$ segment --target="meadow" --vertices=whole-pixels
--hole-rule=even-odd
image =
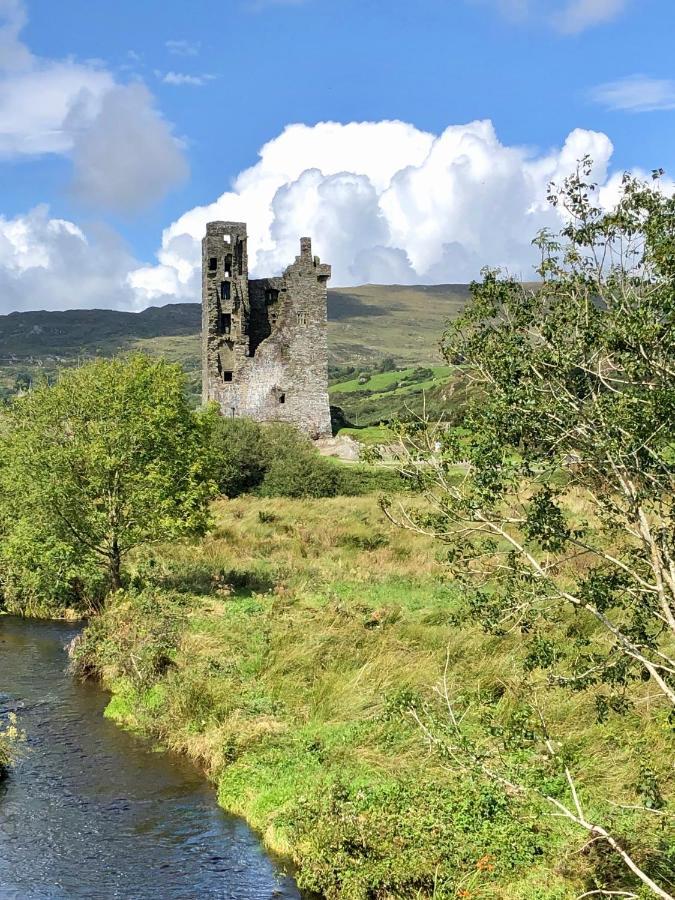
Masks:
[[[244,496],[215,502],[215,526],[203,540],[168,544],[134,558],[127,592],[117,596],[87,628],[74,658],[80,674],[99,678],[113,693],[106,715],[197,761],[216,784],[222,807],[246,818],[272,850],[294,861],[300,886],[332,898],[454,897],[547,900],[577,897],[585,891],[627,884],[626,872],[609,853],[545,807],[467,772],[430,746],[416,718],[447,722],[447,712],[435,689],[443,679],[457,689],[471,715],[514,738],[503,745],[516,760],[523,753],[518,685],[529,648],[526,634],[490,635],[475,624],[447,570],[439,547],[429,538],[397,529],[384,518],[375,495],[308,500]],[[612,825],[636,857],[657,867],[652,853],[668,841],[663,819],[631,811],[635,799],[625,786],[637,783],[649,764],[662,786],[673,778],[667,767],[668,719],[646,687],[631,713],[597,722],[591,691],[573,693],[545,684],[546,715],[552,732],[563,742],[590,815],[612,799]]]

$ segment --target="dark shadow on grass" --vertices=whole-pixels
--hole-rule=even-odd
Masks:
[[[210,567],[206,564],[192,564],[188,566],[181,566],[173,570],[158,572],[152,578],[153,583],[158,587],[168,590],[202,596],[227,593],[228,590],[240,596],[249,596],[255,593],[266,593],[274,588],[275,582],[271,577],[256,571],[215,568]]]
[[[355,317],[381,317],[389,314],[390,308],[367,303],[356,295],[328,290],[328,321],[338,321]]]

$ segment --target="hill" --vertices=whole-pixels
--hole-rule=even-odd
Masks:
[[[193,391],[199,393],[200,369],[199,333],[201,325],[200,305],[184,303],[150,308],[138,313],[109,310],[72,310],[61,312],[19,312],[0,317],[0,392],[9,393],[18,381],[34,377],[39,371],[51,377],[59,367],[76,364],[80,360],[137,350],[162,355],[183,365],[187,371]],[[359,287],[330,289],[328,298],[330,363],[335,366],[370,366],[390,356],[401,366],[439,364],[438,343],[445,321],[461,309],[468,295],[467,285],[409,286],[366,285]]]

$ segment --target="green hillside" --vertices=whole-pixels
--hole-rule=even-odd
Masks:
[[[391,356],[399,365],[439,365],[441,361],[438,346],[444,322],[459,312],[468,298],[468,285],[398,286],[365,285],[361,287],[329,290],[329,343],[330,361],[335,364],[365,364],[371,366],[379,360]]]
[[[200,306],[196,304],[175,304],[159,308],[153,307],[138,313],[103,310],[73,310],[62,312],[20,312],[0,317],[0,393],[9,394],[20,383],[41,373],[51,376],[60,368],[85,359],[136,350],[162,355],[185,366],[194,394],[199,393],[200,371],[199,353]],[[439,365],[438,342],[445,320],[458,312],[469,294],[466,285],[419,286],[415,287],[368,285],[354,288],[329,290],[329,353],[332,366],[370,367],[387,357],[392,357],[399,366],[422,365]]]

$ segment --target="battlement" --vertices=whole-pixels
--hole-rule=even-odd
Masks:
[[[289,422],[314,438],[331,434],[327,384],[327,283],[332,269],[312,254],[311,237],[300,238],[300,253],[281,277],[248,280],[247,224],[239,222],[214,221],[207,224],[202,246],[202,316],[203,400],[218,402],[223,415],[248,417],[256,420]]]

